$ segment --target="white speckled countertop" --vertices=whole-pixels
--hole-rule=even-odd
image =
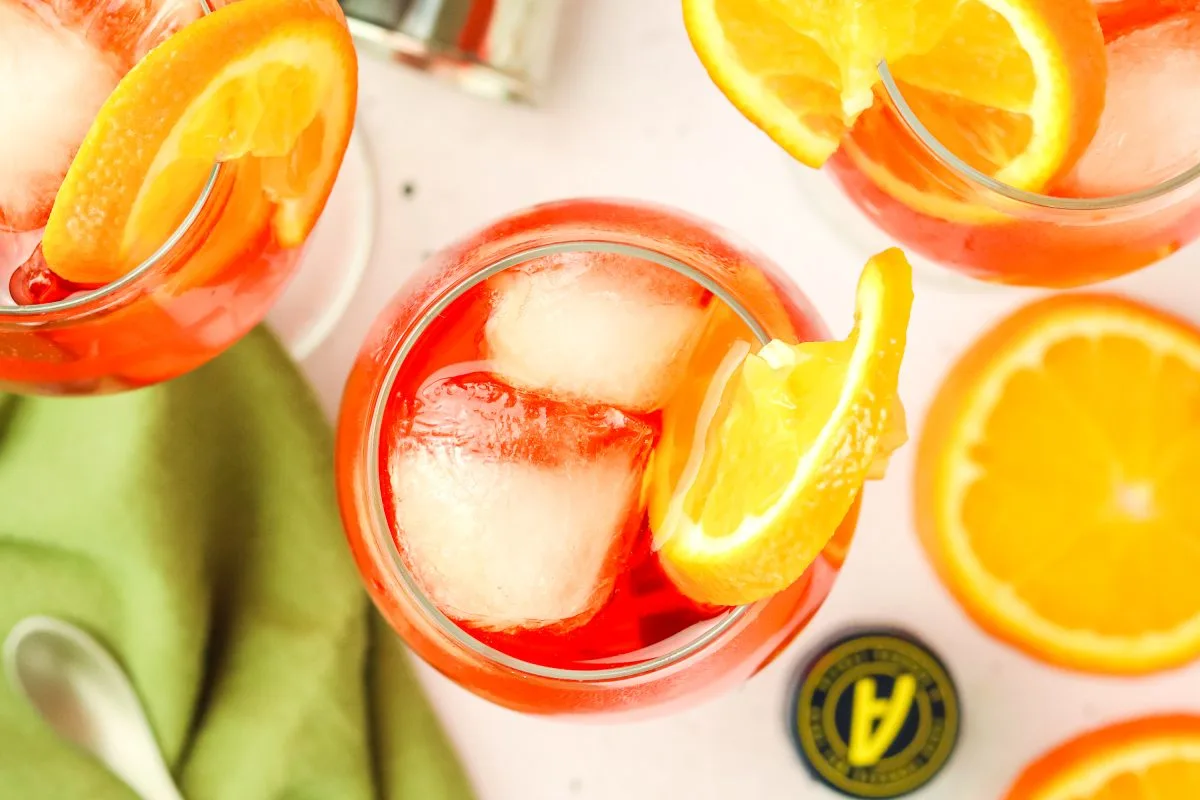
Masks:
[[[668,203],[712,219],[742,234],[791,272],[837,333],[848,329],[855,282],[863,256],[806,205],[794,166],[712,88],[688,45],[675,0],[564,0],[567,5],[550,96],[539,110],[498,105],[393,65],[364,59],[360,114],[376,160],[381,219],[373,262],[341,325],[304,364],[331,414],[335,410],[343,381],[370,321],[426,254],[492,218],[534,202],[583,195],[625,196]],[[1036,663],[986,637],[952,604],[919,551],[909,518],[913,447],[896,458],[887,481],[869,492],[854,547],[834,593],[809,630],[769,669],[739,690],[673,717],[619,725],[585,725],[526,717],[487,704],[422,666],[420,673],[480,792],[481,800],[730,800],[832,799],[837,796],[810,780],[793,752],[783,716],[797,666],[815,644],[848,624],[893,623],[919,633],[945,658],[964,696],[964,732],[957,754],[939,780],[913,797],[923,800],[993,800],[1025,762],[1064,737],[1111,719],[1157,710],[1200,709],[1200,666],[1138,681],[1076,677]],[[949,292],[936,283],[919,283],[902,388],[914,436],[942,373],[965,342],[1004,312],[1038,294],[1019,290]],[[1200,322],[1200,249],[1104,287],[1130,293]]]

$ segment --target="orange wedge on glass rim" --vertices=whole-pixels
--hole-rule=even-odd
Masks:
[[[123,78],[96,117],[59,190],[43,239],[43,253],[56,274],[79,283],[106,283],[126,274],[166,242],[201,195],[215,164],[249,158],[260,159],[265,190],[276,205],[270,226],[284,248],[301,244],[323,210],[348,143],[356,104],[358,62],[339,7],[331,0],[237,0],[192,23],[154,49]]]
[[[751,603],[783,590],[799,579],[834,535],[868,478],[877,476],[879,460],[904,441],[897,386],[912,298],[911,269],[901,251],[892,249],[871,259],[859,280],[854,328],[847,340],[790,344],[774,339],[755,353],[738,333],[739,321],[715,318],[693,359],[714,360],[708,346],[725,355],[714,368],[688,370],[689,374],[707,376],[703,386],[683,385],[663,410],[663,433],[649,475],[650,523],[665,571],[680,590],[698,602],[728,605]]]
[[[1200,495],[1195,488],[1200,469],[1200,330],[1141,304],[1113,297],[1069,295],[1034,303],[1006,319],[974,345],[954,368],[930,408],[918,451],[916,493],[917,529],[945,585],[981,627],[1040,660],[1076,669],[1108,674],[1138,674],[1179,665],[1200,656]]]
[[[953,154],[1015,188],[1038,191],[1072,166],[1095,134],[1104,105],[1106,73],[1104,41],[1090,0],[683,0],[685,21],[693,46],[715,83],[742,113],[803,164],[819,168],[836,151],[862,115],[866,126],[880,113],[878,65],[885,60],[914,113]],[[966,204],[955,202],[933,176],[905,173],[905,152],[889,152],[918,147],[894,119],[892,126],[869,142],[880,147],[859,166],[888,191],[917,210],[939,215],[978,217]]]
[[[1145,718],[1117,724],[1085,734],[1057,748],[1028,766],[1005,796],[1005,800],[1193,800],[1200,797],[1200,716],[1180,714]]]

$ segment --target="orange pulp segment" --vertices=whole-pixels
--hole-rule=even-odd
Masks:
[[[1195,476],[1200,473],[1200,331],[1155,310],[1113,296],[1063,296],[1036,303],[1010,317],[976,343],[955,367],[931,407],[918,454],[916,498],[918,531],[944,582],[968,612],[985,629],[1042,660],[1077,669],[1108,673],[1142,673],[1184,663],[1200,654],[1200,499],[1195,490]]]
[[[325,205],[349,140],[356,101],[358,63],[341,12],[332,0],[238,0],[192,23],[154,49],[125,76],[100,111],[71,166],[56,199],[43,239],[43,252],[52,269],[66,279],[83,283],[106,283],[122,276],[154,253],[184,221],[206,186],[215,164],[251,156],[261,160],[264,187],[277,206],[271,223],[282,247],[301,244]]]

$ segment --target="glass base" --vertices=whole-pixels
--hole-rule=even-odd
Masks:
[[[905,253],[913,267],[914,281],[948,291],[960,293],[989,293],[997,290],[1014,288],[999,284],[994,284],[972,278],[917,253],[900,241],[895,240],[874,225],[844,193],[829,174],[822,170],[814,170],[788,158],[789,167],[795,175],[803,198],[814,214],[823,221],[856,257],[856,266],[861,266],[873,255],[891,247],[900,247]]]
[[[377,199],[369,151],[361,129],[357,128],[353,135],[342,167],[323,214],[309,237],[297,271],[267,317],[268,324],[296,360],[302,360],[311,354],[327,337],[345,312],[369,263],[376,225]]]

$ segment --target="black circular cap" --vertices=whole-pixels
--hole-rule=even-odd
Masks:
[[[962,715],[956,687],[942,661],[914,636],[891,629],[864,630],[840,637],[817,653],[801,672],[789,711],[789,724],[797,750],[809,771],[822,783],[850,797],[876,799],[901,797],[924,787],[943,769],[956,747]]]

